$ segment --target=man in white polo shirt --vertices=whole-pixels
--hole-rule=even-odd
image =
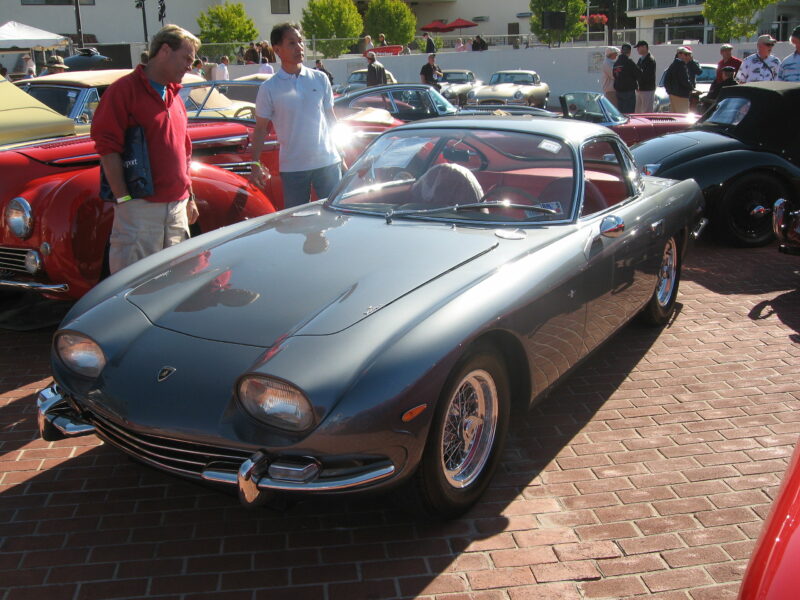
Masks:
[[[328,78],[324,73],[304,67],[304,45],[299,25],[284,22],[272,29],[270,41],[281,62],[281,68],[275,75],[260,86],[256,101],[256,122],[252,142],[252,171],[256,183],[263,185],[268,172],[259,161],[269,121],[273,122],[280,146],[279,166],[283,187],[285,209],[309,202],[312,184],[319,198],[327,198],[341,178],[342,161],[331,134],[336,120],[333,110],[333,92]]]

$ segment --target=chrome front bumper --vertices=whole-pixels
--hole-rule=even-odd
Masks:
[[[277,492],[335,492],[353,490],[369,486],[394,475],[397,469],[388,461],[367,465],[362,469],[344,474],[327,474],[320,461],[313,457],[274,456],[260,449],[243,461],[237,471],[228,463],[208,462],[198,474],[171,468],[147,452],[132,452],[131,447],[143,449],[141,445],[123,445],[105,433],[101,418],[96,428],[91,419],[82,417],[77,406],[54,385],[39,391],[37,399],[39,432],[42,439],[49,441],[94,434],[138,459],[157,468],[182,476],[188,476],[219,484],[237,486],[240,500],[244,506],[258,506],[270,499]]]
[[[40,292],[59,293],[67,292],[69,288],[68,284],[43,284],[34,282],[30,282],[11,280],[0,280],[0,287],[13,288]]]

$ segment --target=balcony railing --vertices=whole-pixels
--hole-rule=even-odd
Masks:
[[[688,6],[703,5],[705,0],[628,0],[627,5],[627,11],[674,8]]]

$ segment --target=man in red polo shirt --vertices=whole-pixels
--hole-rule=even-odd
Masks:
[[[731,44],[725,43],[720,46],[720,53],[722,58],[718,63],[716,73],[715,81],[719,83],[723,81],[723,73],[722,69],[727,66],[735,67],[734,77],[743,61],[736,57],[732,56],[733,47]]]
[[[159,31],[151,42],[147,64],[137,66],[133,72],[119,79],[106,90],[93,118],[91,136],[100,155],[101,164],[116,201],[114,220],[110,242],[109,265],[112,273],[164,248],[177,244],[188,237],[188,225],[196,220],[198,212],[191,195],[191,180],[189,174],[191,151],[186,110],[178,92],[183,75],[190,69],[200,42],[193,34],[176,25],[168,25]],[[148,152],[154,192],[148,197],[133,198],[125,180],[121,154],[124,147],[126,129],[142,126]]]

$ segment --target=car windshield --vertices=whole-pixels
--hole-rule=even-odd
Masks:
[[[223,85],[198,83],[194,84],[184,84],[179,93],[186,107],[189,117],[216,118],[239,118],[254,119],[254,105],[261,81],[243,81],[239,82],[231,81]]]
[[[467,73],[462,73],[444,72],[442,81],[449,83],[467,83],[469,80]]]
[[[534,83],[532,75],[527,73],[511,73],[499,72],[492,75],[489,83],[494,84],[509,83],[523,85],[531,85]]]
[[[731,97],[723,99],[714,106],[710,115],[704,118],[704,122],[722,125],[738,125],[747,114],[751,104],[749,100],[739,97]]]
[[[576,119],[596,123],[621,123],[626,121],[627,119],[605,96],[597,93],[577,92],[564,94],[565,116]]]
[[[359,71],[357,72],[352,72],[348,79],[348,83],[366,83],[367,75],[366,71]]]
[[[26,91],[36,99],[62,115],[71,117],[80,94],[80,89],[61,86],[37,85],[27,86]]]
[[[548,222],[567,222],[572,216],[574,199],[575,163],[573,150],[563,140],[531,133],[483,129],[433,128],[427,129],[392,130],[379,137],[347,172],[329,203],[337,209],[380,216],[387,219],[402,218],[440,220],[451,222],[537,224]]]
[[[715,80],[716,76],[716,66],[711,66],[703,65],[701,67],[702,71],[696,78],[696,83],[711,83]]]

